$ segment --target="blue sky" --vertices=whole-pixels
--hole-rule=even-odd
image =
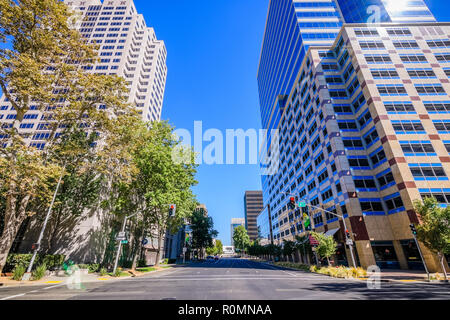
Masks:
[[[170,123],[178,128],[193,130],[193,122],[197,120],[203,121],[203,129],[216,128],[221,130],[243,128],[260,128],[259,100],[256,77],[269,0],[174,0],[170,1],[154,0],[135,0],[138,12],[144,15],[147,25],[154,27],[157,37],[165,41],[168,52],[168,74],[163,111],[163,119],[168,119]],[[200,202],[205,203],[219,233],[219,238],[226,244],[230,243],[230,221],[232,217],[244,217],[243,197],[246,190],[257,190],[261,188],[258,166],[246,165],[203,165],[199,167],[197,178],[200,183],[194,190]],[[450,12],[448,2],[444,0],[425,0],[439,21],[450,21]]]
[[[268,0],[191,0],[166,1],[156,0],[135,0],[137,11],[145,16],[147,25],[154,27],[157,37],[165,41],[168,53],[168,74],[162,118],[169,120],[172,125],[193,131],[193,122],[197,120],[203,121],[203,129],[216,128],[221,130],[243,128],[260,128],[259,102],[256,76],[268,5]],[[258,167],[251,165],[203,165],[199,167],[197,178],[200,183],[194,190],[200,202],[206,205],[219,233],[219,238],[226,244],[230,244],[230,226],[232,217],[244,217],[243,197],[246,190],[260,190],[261,186]]]

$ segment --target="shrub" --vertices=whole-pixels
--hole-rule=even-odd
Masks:
[[[120,277],[122,272],[122,268],[117,268],[114,274],[112,275],[115,277]]]
[[[32,273],[32,279],[35,280],[39,280],[44,277],[47,270],[47,268],[45,264],[40,264]]]
[[[21,265],[18,265],[14,268],[13,275],[12,279],[18,281],[20,281],[22,278],[26,270],[26,268],[25,267]]]
[[[146,261],[145,259],[140,259],[138,262],[137,266],[140,267],[145,267],[147,266]]]
[[[89,273],[93,273],[97,272],[100,268],[100,264],[90,264],[88,265]]]
[[[107,275],[107,271],[106,268],[101,268],[100,271],[100,275],[103,276]]]
[[[163,264],[168,264],[168,259],[167,258],[163,260]]]
[[[64,263],[65,257],[64,255],[44,255],[42,259],[42,264],[45,264],[49,270],[53,270],[60,269]]]
[[[317,272],[318,270],[317,266],[313,265],[310,267],[310,271],[313,272]]]
[[[34,264],[35,266],[45,264],[49,270],[53,270],[61,268],[63,264],[65,259],[65,255],[37,255]],[[9,254],[4,268],[4,272],[9,272],[15,269],[19,265],[27,268],[32,258],[32,254]]]

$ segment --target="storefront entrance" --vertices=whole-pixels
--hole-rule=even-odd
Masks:
[[[401,240],[400,243],[403,249],[404,254],[406,258],[408,264],[408,268],[412,270],[425,270],[419,251],[414,240],[412,239],[408,239],[410,240]]]
[[[400,266],[392,241],[372,241],[371,244],[375,258],[377,266],[381,269],[400,269]]]

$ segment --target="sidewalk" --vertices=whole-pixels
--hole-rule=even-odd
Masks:
[[[50,284],[62,284],[67,283],[71,276],[64,275],[64,276],[51,275],[35,281],[16,281],[11,279],[11,277],[0,277],[0,288],[10,287],[27,286],[34,286]],[[153,271],[147,272],[134,272],[133,276],[130,272],[130,276],[114,277],[108,275],[102,276],[96,273],[84,274],[80,274],[80,282],[83,283],[103,281],[111,281],[115,280],[128,279],[134,277],[139,277],[153,273],[171,269],[178,266],[174,265],[168,265],[166,266],[160,267]],[[126,272],[129,270],[124,270],[122,271]]]
[[[381,270],[381,279],[384,280],[396,282],[427,282],[428,284],[428,279],[427,275],[425,271],[415,270]],[[438,281],[436,280],[431,283],[438,283],[444,281]],[[440,275],[443,280],[444,275],[440,273]],[[433,276],[437,274],[433,273],[429,275]]]
[[[421,283],[444,284],[449,284],[443,280],[434,280],[428,281],[427,275],[425,271],[417,270],[381,270],[380,275],[382,282],[410,283]],[[271,261],[259,259],[257,261],[268,264],[273,265],[275,264]],[[367,281],[368,278],[361,278],[359,279],[353,279],[359,281]],[[298,271],[299,269],[292,268],[286,267],[282,267],[294,271]],[[443,273],[439,273],[441,279],[445,279]],[[435,276],[437,273],[431,273],[430,276]]]

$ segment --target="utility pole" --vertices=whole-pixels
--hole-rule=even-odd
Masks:
[[[34,250],[32,258],[28,267],[27,272],[23,275],[22,280],[25,281],[29,280],[31,276],[31,271],[33,267],[35,259],[40,248],[40,245],[42,241],[47,224],[52,212],[52,209],[58,192],[61,184],[62,179],[64,175],[65,170],[65,166],[64,166],[58,181],[49,209],[48,209],[46,217],[38,239],[37,243],[32,246],[34,246]]]
[[[317,207],[307,203],[306,200],[303,199],[299,201],[298,208],[299,207],[305,207],[306,205],[312,208],[318,209],[324,212],[327,212],[342,219],[345,230],[346,231],[348,230],[347,227],[344,216],[324,209],[320,207]],[[350,251],[353,265],[355,268],[357,267],[353,251],[353,239],[348,239],[351,240],[347,243],[349,246]],[[310,219],[312,225],[314,222],[312,218],[311,220],[311,216],[309,212],[308,211],[309,220]],[[282,192],[281,193],[293,196],[293,194]],[[313,226],[311,226],[314,231],[315,227],[315,223],[313,228]],[[300,206],[299,204],[301,203],[304,205]]]
[[[122,240],[119,240],[119,243],[117,251],[116,256],[115,262],[113,270],[113,276],[116,272],[120,255],[120,253],[122,245]],[[135,214],[129,216],[125,216],[124,219],[121,231],[121,233],[124,233],[125,231],[126,224],[128,219],[138,214],[139,213],[135,213]]]
[[[410,224],[410,226],[414,239],[420,255],[422,261],[426,272],[427,273],[428,281],[430,281],[430,274],[429,272],[426,264],[420,247],[417,238],[417,231],[414,224]]]

